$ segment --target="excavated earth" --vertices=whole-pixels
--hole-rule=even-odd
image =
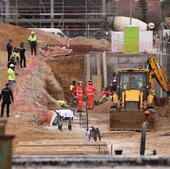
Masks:
[[[75,149],[72,147],[64,147],[65,151],[60,147],[58,150],[53,147],[45,148],[47,147],[40,147],[36,149],[20,147],[18,145],[29,144],[40,144],[44,145],[60,143],[83,143],[81,144],[89,143],[85,134],[85,128],[79,126],[79,124],[74,124],[72,131],[67,131],[66,126],[62,132],[55,127],[44,126],[40,126],[35,123],[33,116],[37,111],[45,110],[47,111],[56,109],[61,107],[56,103],[56,99],[65,99],[69,102],[69,97],[68,93],[69,85],[72,80],[80,80],[85,81],[84,75],[85,55],[88,51],[109,50],[109,44],[104,40],[99,41],[92,39],[91,40],[81,37],[71,40],[71,45],[74,49],[72,54],[69,56],[62,56],[53,58],[49,57],[47,58],[39,54],[34,58],[30,56],[27,40],[30,30],[15,27],[10,25],[0,24],[0,33],[2,36],[1,45],[0,70],[1,74],[0,79],[0,86],[2,89],[7,80],[6,73],[7,55],[5,49],[5,45],[8,39],[10,38],[14,40],[14,45],[18,45],[22,41],[26,42],[27,51],[26,55],[27,59],[27,68],[20,69],[16,81],[14,92],[14,96],[15,100],[11,107],[11,117],[7,119],[8,121],[6,129],[6,134],[14,134],[15,138],[13,142],[13,150],[14,154],[29,154],[29,152],[33,154],[61,154],[73,154],[80,150],[80,148]],[[103,154],[109,154],[111,150],[111,146],[113,146],[113,150],[122,149],[124,155],[139,155],[140,139],[140,132],[121,131],[109,131],[109,111],[111,102],[107,102],[103,104],[96,106],[95,109],[89,112],[89,124],[100,128],[102,135],[102,143],[108,144],[103,151]],[[164,107],[156,107],[155,118],[155,125],[153,130],[147,133],[146,155],[152,155],[153,150],[157,149],[157,154],[166,156],[170,154],[170,104]],[[36,32],[39,40],[39,48],[44,46],[48,40],[49,44],[57,43],[61,45],[66,45],[68,41],[61,39],[55,38],[47,33],[40,32]],[[83,147],[79,153],[82,154],[95,154],[98,150],[88,147]],[[9,35],[8,32],[14,32]]]

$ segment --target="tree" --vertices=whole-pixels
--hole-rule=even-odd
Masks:
[[[147,0],[139,0],[138,5],[139,8],[141,8],[142,18],[143,21],[146,22],[147,22],[148,6],[148,4]]]

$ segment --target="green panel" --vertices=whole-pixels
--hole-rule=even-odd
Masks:
[[[138,27],[134,27],[130,26],[131,27],[125,27],[124,32],[124,53],[127,54],[138,54],[139,52],[139,29]]]

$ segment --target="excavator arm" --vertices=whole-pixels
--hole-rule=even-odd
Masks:
[[[169,87],[167,78],[157,59],[155,55],[154,55],[149,58],[148,63],[151,69],[151,72],[152,70],[156,79],[160,85],[160,86],[163,90],[164,91],[168,93],[169,93]]]

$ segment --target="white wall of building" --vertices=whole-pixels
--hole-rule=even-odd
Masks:
[[[151,31],[140,31],[139,34],[139,52],[147,52],[149,53],[154,51],[153,46],[153,32]],[[122,53],[124,52],[124,32],[119,32],[111,31],[111,51],[115,53],[115,52]]]

